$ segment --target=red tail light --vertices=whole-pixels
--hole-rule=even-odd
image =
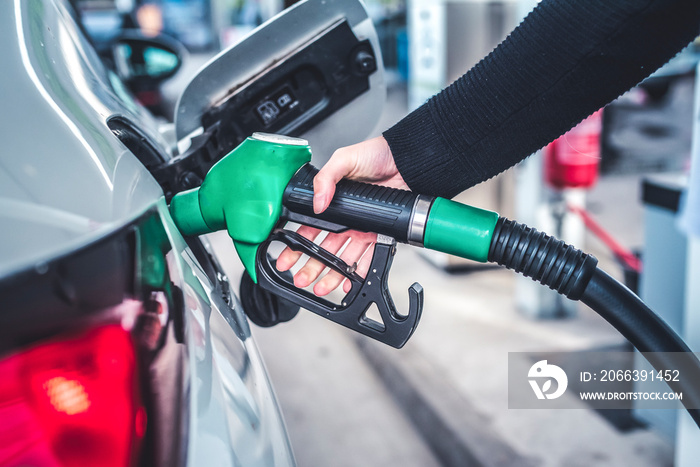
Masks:
[[[136,355],[130,334],[119,325],[106,325],[77,334],[40,344],[0,360],[0,466],[126,466],[134,464],[138,454],[138,448],[146,427],[146,414],[139,395]]]

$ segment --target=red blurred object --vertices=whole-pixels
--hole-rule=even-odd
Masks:
[[[600,157],[600,137],[602,125],[602,108],[545,148],[545,179],[549,185],[557,189],[572,188],[591,188],[597,180]]]
[[[128,466],[136,463],[140,442],[146,428],[146,412],[142,404],[138,387],[136,355],[130,333],[118,325],[105,325],[76,334],[39,344],[0,360],[0,466]]]

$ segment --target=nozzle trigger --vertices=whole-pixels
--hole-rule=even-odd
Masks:
[[[388,274],[396,249],[396,241],[390,237],[379,235],[374,248],[373,258],[366,278],[362,278],[351,265],[297,233],[277,228],[258,250],[256,264],[258,284],[263,288],[321,316],[393,347],[400,348],[406,343],[416,328],[422,312],[423,302],[423,290],[419,283],[414,283],[409,289],[409,310],[407,316],[398,313],[388,289]],[[275,241],[282,242],[293,250],[304,253],[344,276],[351,283],[351,288],[338,305],[309,291],[297,288],[291,283],[276,269],[267,252],[269,245]],[[367,312],[373,304],[377,307],[382,322],[369,318]]]

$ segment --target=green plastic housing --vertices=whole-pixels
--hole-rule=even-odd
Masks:
[[[499,217],[495,212],[477,208],[442,198],[436,198],[429,212],[424,239],[424,244],[426,248],[450,254],[480,262],[487,262],[488,254],[495,227]]]
[[[247,139],[212,167],[200,187],[177,194],[171,200],[170,211],[176,226],[185,235],[198,235],[226,229],[233,242],[239,256],[251,278],[256,282],[255,258],[259,245],[267,239],[281,216],[283,191],[296,171],[311,160],[311,150],[304,140],[286,139],[278,138],[273,135],[261,135]]]

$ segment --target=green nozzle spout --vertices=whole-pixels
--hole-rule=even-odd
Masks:
[[[170,208],[172,217],[176,220],[176,224],[183,235],[189,236],[206,234],[214,231],[206,223],[202,215],[199,202],[199,188],[195,188],[175,195],[171,201]]]

